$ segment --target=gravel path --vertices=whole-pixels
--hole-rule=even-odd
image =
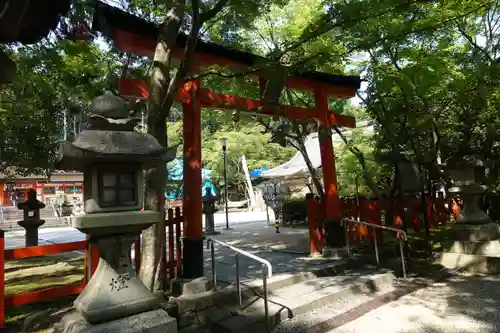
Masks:
[[[371,333],[375,332],[394,333],[439,333],[443,332],[456,333],[487,333],[500,332],[500,276],[483,277],[462,274],[454,277],[445,282],[436,283],[429,287],[422,289],[403,297],[398,300],[385,305],[345,325],[325,333]]]

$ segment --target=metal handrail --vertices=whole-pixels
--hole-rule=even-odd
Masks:
[[[350,256],[350,247],[348,231],[348,223],[355,223],[378,229],[393,231],[401,234],[402,236],[399,240],[399,244],[401,257],[401,261],[403,276],[405,279],[407,278],[405,261],[404,257],[404,253],[403,242],[407,240],[407,233],[401,229],[384,226],[347,218],[343,218],[342,221],[343,222],[346,236],[346,247],[348,256]],[[375,248],[375,254],[377,265],[380,265],[377,237],[376,232],[374,232],[373,236]]]
[[[207,248],[210,247],[211,251],[211,262],[212,274],[213,290],[217,290],[217,285],[215,261],[215,251],[214,244],[218,244],[235,252],[236,279],[237,291],[239,306],[242,307],[242,300],[239,263],[239,254],[261,263],[262,265],[262,273],[265,314],[265,326],[266,332],[269,332],[269,317],[268,296],[267,279],[272,277],[272,266],[270,262],[264,259],[254,255],[248,252],[232,246],[227,243],[216,240],[212,238],[207,238]]]

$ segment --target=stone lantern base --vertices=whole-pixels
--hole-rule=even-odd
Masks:
[[[90,241],[98,246],[100,258],[96,271],[86,287],[74,302],[75,308],[81,313],[89,323],[96,324],[153,309],[157,305],[158,300],[137,277],[131,264],[130,249],[133,242],[137,238],[137,234],[123,234],[119,235],[91,236]]]
[[[172,318],[161,308],[108,322],[96,325],[92,325],[87,322],[80,313],[76,311],[65,316],[61,322],[54,328],[54,333],[140,333],[155,333],[159,332],[166,333],[177,333],[177,324],[176,319]]]
[[[76,311],[64,317],[53,331],[57,333],[75,333],[148,332],[177,332],[177,324],[175,319],[171,317],[164,311],[159,309],[159,299],[149,291],[146,287],[137,277],[131,263],[130,252],[131,245],[137,237],[136,233],[129,232],[124,234],[91,235],[89,241],[98,247],[100,259],[96,271],[85,288],[75,301],[74,304]]]

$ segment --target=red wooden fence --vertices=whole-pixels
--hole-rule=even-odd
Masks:
[[[0,328],[4,327],[5,321],[5,308],[33,303],[52,299],[56,297],[78,294],[85,288],[87,282],[95,271],[99,260],[99,256],[97,247],[85,241],[74,242],[15,249],[5,250],[4,230],[0,230]],[[82,278],[82,282],[74,284],[62,286],[15,295],[5,296],[5,277],[4,264],[6,260],[13,260],[36,257],[67,252],[77,251],[84,250],[85,256],[84,276]],[[167,213],[166,225],[167,239],[166,254],[165,252],[167,274],[170,279],[175,278],[180,271],[182,261],[181,257],[182,253],[181,242],[181,223],[183,219],[179,206],[175,210],[169,209]],[[141,250],[141,242],[139,236],[134,243],[135,256],[134,258],[135,268],[137,272],[140,266]]]
[[[441,193],[434,200],[428,195],[425,196],[425,213],[422,208],[422,202],[420,198],[414,197],[405,198],[404,207],[399,200],[393,200],[387,207],[381,207],[380,201],[360,198],[359,202],[354,198],[342,199],[341,204],[343,216],[352,219],[357,219],[359,215],[360,220],[371,223],[381,225],[382,221],[382,208],[393,216],[394,220],[385,222],[386,225],[394,227],[402,227],[402,217],[405,207],[410,227],[416,232],[420,232],[423,227],[423,215],[425,214],[429,222],[429,226],[432,230],[438,225],[442,225],[446,223],[448,219],[445,206],[446,201]],[[351,244],[356,244],[373,239],[373,228],[369,228],[365,226],[354,223],[348,223],[348,236]],[[383,242],[383,234],[381,230],[377,229],[377,239],[379,243]],[[316,208],[321,211],[323,207]]]

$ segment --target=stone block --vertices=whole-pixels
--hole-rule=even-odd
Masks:
[[[347,252],[346,248],[340,248],[326,247],[322,249],[322,254],[324,258],[335,259],[339,259],[347,257]]]
[[[445,240],[441,242],[443,251],[448,252],[454,253],[471,254],[483,255],[488,256],[500,256],[500,240],[484,241],[461,241]]]
[[[212,290],[213,286],[212,280],[208,278],[204,277],[193,279],[188,279],[178,278],[172,281],[172,289],[175,294],[188,295],[192,295],[206,292]]]
[[[458,269],[474,273],[491,274],[496,274],[500,273],[500,257],[485,256],[479,255],[468,254],[458,253],[442,253],[440,256],[440,263],[443,267],[453,269]]]
[[[493,240],[500,239],[500,226],[496,223],[487,223],[489,224],[477,225],[455,224],[448,230],[443,233],[446,234],[446,239],[461,241],[471,241],[475,242],[480,241],[489,241]]]
[[[158,309],[142,313],[95,325],[90,324],[76,311],[64,316],[60,323],[55,325],[53,332],[56,333],[155,333],[159,332],[164,333],[177,333],[177,324],[176,319],[172,318],[163,309]]]

